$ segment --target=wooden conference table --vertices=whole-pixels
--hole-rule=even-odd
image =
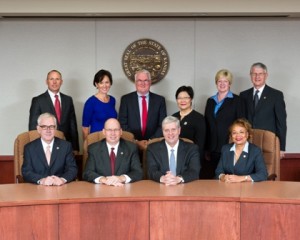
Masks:
[[[151,239],[155,240],[164,239],[203,239],[208,240],[219,239],[223,240],[246,239],[252,240],[257,239],[298,239],[300,231],[300,182],[269,182],[228,184],[213,180],[201,180],[175,186],[167,186],[147,180],[118,187],[99,185],[80,181],[70,183],[60,187],[48,187],[31,184],[12,184],[0,185],[0,239],[66,239],[70,240],[101,239],[135,239],[142,240]]]

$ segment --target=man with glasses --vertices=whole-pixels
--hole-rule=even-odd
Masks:
[[[122,186],[127,183],[137,181],[142,179],[143,173],[140,162],[137,145],[136,144],[121,138],[122,130],[118,120],[111,118],[106,121],[104,126],[103,133],[106,138],[88,146],[88,159],[83,174],[83,179],[90,182],[101,184],[116,186]]]
[[[54,185],[59,186],[72,181],[77,177],[77,167],[72,150],[72,147],[70,142],[54,137],[57,126],[55,116],[49,113],[43,113],[38,117],[37,124],[38,122],[37,129],[41,137],[25,145],[24,150],[24,161],[22,167],[22,174],[25,181],[42,185],[50,186]]]
[[[252,128],[257,129],[261,129],[270,131],[274,133],[279,137],[280,143],[280,154],[283,159],[286,145],[286,137],[287,127],[286,120],[287,116],[284,98],[284,96],[282,92],[266,85],[266,81],[268,76],[267,68],[265,64],[259,62],[252,65],[250,71],[250,75],[253,87],[240,93],[241,98],[244,100],[246,107],[246,114],[247,118],[252,125]]]
[[[128,131],[134,134],[136,140],[141,149],[145,148],[149,139],[154,138],[161,137],[162,135],[161,125],[162,121],[166,116],[166,107],[165,98],[159,95],[150,92],[151,80],[150,72],[146,70],[141,70],[135,73],[135,83],[136,91],[130,93],[122,96],[119,110],[119,119],[121,126],[124,131]]]

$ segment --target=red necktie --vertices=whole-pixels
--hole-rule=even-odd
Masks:
[[[116,157],[114,152],[114,148],[111,148],[110,157],[110,161],[111,165],[112,177],[114,175],[115,171],[115,159]]]
[[[61,117],[61,111],[60,102],[58,96],[59,95],[55,95],[55,109],[58,123],[60,123]]]
[[[141,96],[142,98],[142,136],[144,136],[146,131],[147,120],[148,110],[147,112],[147,107],[146,96]]]

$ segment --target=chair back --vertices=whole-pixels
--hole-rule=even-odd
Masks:
[[[265,130],[257,129],[253,129],[252,137],[249,141],[261,148],[264,158],[266,166],[268,173],[268,180],[280,180],[280,151],[279,138],[272,132]]]
[[[98,141],[100,141],[105,138],[105,137],[102,131],[97,131],[99,132],[95,132],[88,135],[83,144],[83,156],[82,167],[83,171],[85,169],[85,165],[88,157],[88,147],[89,145]],[[122,134],[121,138],[132,142],[135,142],[134,136],[131,132],[123,131],[122,130]]]
[[[18,135],[15,140],[14,145],[14,172],[16,179],[15,178],[16,183],[19,183],[24,182],[23,179],[21,169],[23,164],[24,158],[24,146],[28,143],[40,137],[40,135],[37,130],[30,130],[32,131],[25,132]],[[62,139],[65,139],[64,134],[64,133],[58,130],[55,131],[55,136]]]

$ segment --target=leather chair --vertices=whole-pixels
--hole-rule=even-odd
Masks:
[[[16,179],[15,178],[16,183],[20,183],[24,182],[22,175],[21,167],[22,167],[24,159],[24,146],[28,143],[40,137],[40,135],[37,130],[33,130],[19,134],[15,140],[14,145],[14,172]],[[64,134],[64,133],[58,130],[55,131],[55,136],[62,139],[65,139]]]
[[[83,144],[83,155],[82,168],[84,172],[86,162],[88,157],[88,147],[89,145],[98,141],[100,141],[105,138],[105,137],[102,131],[97,131],[99,132],[95,132],[88,135]],[[135,143],[135,139],[133,134],[129,132],[125,131],[122,131],[122,135],[121,138]]]
[[[265,130],[257,129],[253,129],[252,136],[250,140],[251,142],[261,148],[263,153],[264,158],[268,173],[268,180],[280,180],[280,151],[279,138],[272,132]]]

